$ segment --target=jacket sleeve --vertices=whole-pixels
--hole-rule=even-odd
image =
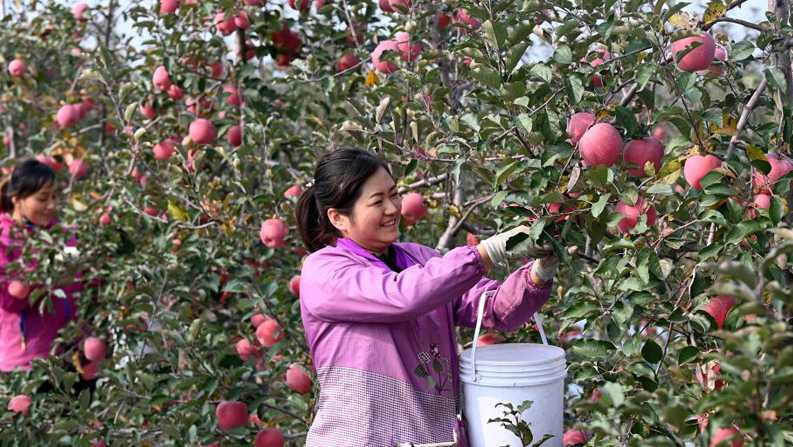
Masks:
[[[301,273],[301,299],[307,310],[320,319],[336,322],[392,323],[412,320],[452,301],[462,295],[479,281],[484,271],[478,252],[470,247],[462,247],[450,251],[445,256],[432,258],[423,265],[414,265],[398,273],[388,271],[362,262],[342,253],[320,251],[307,259]]]
[[[483,292],[491,292],[493,297],[487,298],[483,316],[483,327],[503,331],[512,331],[517,329],[529,320],[533,315],[549,298],[552,282],[542,286],[535,285],[530,276],[532,262],[511,273],[502,284],[495,280],[484,278],[454,302],[454,312],[456,324],[462,326],[475,327],[479,302]]]

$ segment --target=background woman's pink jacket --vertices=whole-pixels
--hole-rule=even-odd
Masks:
[[[0,217],[0,371],[11,371],[15,369],[30,369],[30,360],[48,356],[53,342],[58,333],[75,314],[74,294],[84,288],[77,277],[75,283],[60,288],[67,294],[65,300],[51,295],[47,298],[52,300],[52,309],[40,314],[38,304],[31,306],[27,299],[22,300],[12,297],[8,292],[8,285],[13,279],[25,280],[7,272],[6,267],[21,256],[27,230],[16,223],[10,215],[3,213]],[[35,262],[25,267],[33,269],[37,266]],[[72,240],[69,245],[77,242]]]
[[[310,255],[302,267],[300,298],[302,318],[320,389],[315,409],[315,417],[306,441],[307,447],[392,447],[399,442],[428,443],[451,442],[456,431],[461,447],[467,446],[458,417],[460,390],[455,325],[474,327],[478,302],[483,291],[496,290],[485,309],[483,327],[509,332],[522,326],[549,297],[550,285],[536,288],[529,276],[531,263],[515,271],[502,283],[486,278],[479,252],[473,247],[455,248],[442,257],[433,249],[415,243],[397,243],[419,263],[396,274],[375,266],[373,262],[342,247],[326,247]]]

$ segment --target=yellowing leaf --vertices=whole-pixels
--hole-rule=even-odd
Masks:
[[[367,74],[366,76],[365,85],[369,87],[371,87],[375,86],[379,83],[379,79],[377,75],[374,71],[370,70]]]
[[[767,161],[767,155],[758,147],[753,145],[749,145],[746,150],[746,153],[750,160],[758,160]]]
[[[74,210],[79,212],[83,212],[87,210],[88,206],[83,202],[74,196],[71,200],[71,204]]]
[[[726,12],[726,6],[722,2],[718,0],[714,0],[709,3],[703,16],[703,22],[706,24],[713,22],[716,19],[723,16]]]
[[[669,19],[669,23],[671,23],[674,27],[682,29],[691,29],[692,25],[690,16],[686,12],[683,12],[672,15]]]
[[[700,152],[701,152],[699,146],[697,145],[693,145],[688,151],[685,158],[686,158],[697,155],[701,155]]]
[[[181,208],[173,201],[169,200],[167,207],[168,213],[171,218],[175,220],[182,221],[188,221],[189,216],[185,210]]]

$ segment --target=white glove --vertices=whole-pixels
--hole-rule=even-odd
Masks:
[[[536,260],[532,265],[532,269],[531,271],[533,276],[540,280],[541,284],[544,284],[552,280],[556,274],[559,264],[559,260],[557,256],[551,255]]]
[[[522,225],[505,232],[494,235],[480,243],[485,250],[488,256],[493,264],[502,264],[507,260],[508,256],[506,250],[507,241],[512,237],[520,233],[528,234],[530,229],[528,226]],[[509,256],[516,257],[529,256],[535,258],[540,258],[548,256],[551,251],[549,247],[543,247],[532,244],[523,244],[522,249],[518,251],[513,251]]]

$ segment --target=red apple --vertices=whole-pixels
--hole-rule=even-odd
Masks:
[[[295,275],[290,279],[289,284],[289,290],[294,296],[299,297],[300,295],[300,275]]]
[[[768,153],[767,158],[771,168],[767,176],[756,170],[754,171],[753,180],[753,192],[770,194],[774,186],[779,180],[793,169],[793,161],[781,154],[777,153]]]
[[[285,246],[284,239],[288,232],[288,228],[286,224],[282,219],[276,218],[272,218],[264,221],[261,226],[260,231],[260,239],[264,245],[270,248],[279,248]]]
[[[87,163],[80,159],[75,159],[68,165],[68,169],[70,173],[75,180],[78,180],[84,177],[88,172],[89,168]]]
[[[13,297],[17,299],[26,299],[31,289],[24,283],[20,281],[16,280],[12,280],[8,285],[7,289],[9,294]]]
[[[85,19],[83,15],[88,8],[87,4],[80,2],[82,3],[78,3],[73,6],[71,11],[75,20],[81,21]]]
[[[622,215],[623,217],[618,224],[618,229],[623,233],[629,233],[636,225],[639,219],[642,214],[646,215],[646,221],[648,226],[654,225],[657,217],[657,214],[655,208],[648,205],[643,198],[639,198],[634,206],[621,202],[616,207],[616,211]]]
[[[438,30],[442,31],[444,30],[450,25],[451,21],[451,17],[447,14],[442,12],[438,12],[435,17],[438,29]]]
[[[160,15],[166,15],[174,13],[178,9],[179,5],[179,0],[160,0]]]
[[[707,69],[700,72],[702,74],[709,75],[715,77],[719,77],[723,75],[725,70],[725,66],[724,64],[727,59],[727,51],[724,47],[720,45],[716,45],[714,54],[714,58],[710,65]]]
[[[352,53],[346,53],[341,56],[337,63],[337,68],[339,72],[343,72],[348,70],[358,65],[360,61],[356,55]]]
[[[235,26],[239,29],[246,29],[250,27],[250,21],[248,16],[245,11],[241,11],[233,18]]]
[[[428,209],[421,194],[414,192],[410,192],[404,196],[402,200],[401,211],[402,216],[410,223],[414,223],[420,219],[424,218],[428,213]]]
[[[611,166],[618,161],[623,148],[623,141],[621,136],[617,130],[611,124],[605,123],[597,123],[586,131],[578,143],[578,147],[583,159],[585,166]]]
[[[91,361],[100,361],[104,359],[106,355],[107,347],[105,342],[99,338],[95,337],[89,337],[84,340],[83,347],[84,353],[86,358]]]
[[[156,110],[152,102],[147,103],[140,104],[139,110],[147,119],[151,120],[155,119],[157,115]]]
[[[464,26],[464,28],[476,29],[480,26],[481,22],[477,19],[471,16],[467,9],[459,9],[455,11],[454,21]]]
[[[172,84],[169,88],[167,92],[168,96],[177,101],[182,99],[184,96],[184,90],[178,86],[174,84]]]
[[[652,134],[653,137],[659,141],[663,143],[666,139],[668,135],[666,127],[662,124],[659,124],[654,127]]]
[[[411,43],[411,37],[409,33],[405,32],[396,32],[394,40],[397,44],[397,48],[403,61],[414,61],[420,55],[422,48],[420,43]]]
[[[702,309],[711,316],[715,321],[719,329],[722,329],[729,313],[735,305],[735,301],[734,297],[727,295],[721,295],[711,298]]]
[[[88,381],[96,379],[97,376],[100,369],[100,361],[91,361],[81,366],[82,371],[81,374],[82,379]]]
[[[243,361],[247,361],[251,356],[258,356],[258,349],[256,346],[246,339],[240,339],[235,345],[235,349],[238,354]]]
[[[9,74],[13,77],[21,77],[25,72],[27,67],[25,61],[19,58],[16,58],[10,62],[8,66],[8,70]]]
[[[584,431],[580,430],[567,430],[563,435],[562,443],[564,447],[570,446],[574,446],[586,444],[588,440],[588,436]]]
[[[63,168],[62,164],[57,162],[53,157],[44,154],[40,154],[36,156],[36,160],[48,166],[56,172],[60,171]]]
[[[572,144],[575,146],[587,130],[594,125],[596,119],[594,114],[589,112],[579,112],[572,115],[568,121],[567,132]]]
[[[169,89],[172,84],[167,69],[161,65],[155,69],[152,79],[152,84],[158,89],[165,92]]]
[[[299,184],[295,184],[291,186],[290,186],[283,194],[285,198],[298,198],[301,196],[303,192],[302,188]]]
[[[230,145],[234,147],[239,147],[242,143],[242,131],[240,125],[234,125],[229,128],[227,135],[227,140]]]
[[[111,224],[111,217],[110,217],[109,213],[106,212],[100,215],[99,221],[100,225],[105,226],[107,226]]]
[[[162,161],[170,159],[175,152],[175,148],[173,140],[169,139],[165,139],[159,143],[154,146],[153,151],[155,159]]]
[[[719,447],[724,446],[739,447],[743,447],[743,440],[738,430],[732,426],[727,428],[721,428],[717,429],[712,438],[709,447]]]
[[[215,413],[217,420],[217,425],[220,430],[227,431],[235,428],[247,426],[248,420],[248,410],[246,404],[236,401],[222,401],[217,405]]]
[[[285,335],[277,321],[271,318],[268,318],[258,326],[256,330],[256,338],[262,346],[269,348],[281,341]]]
[[[279,430],[275,429],[266,429],[257,433],[254,443],[255,447],[283,447],[285,444],[285,439],[283,435]]]
[[[239,91],[235,86],[228,84],[223,87],[223,92],[230,94],[226,99],[227,104],[237,107],[241,106],[242,101],[240,96]]]
[[[477,343],[477,347],[486,346],[500,343],[504,341],[503,337],[497,334],[493,333],[486,333],[479,336]]]
[[[312,380],[303,367],[293,362],[289,367],[285,375],[285,380],[287,385],[291,390],[300,394],[308,394],[312,388]]]
[[[217,131],[213,123],[207,119],[199,118],[192,122],[189,127],[189,133],[191,140],[198,144],[210,144],[214,143],[217,135]]]
[[[288,3],[292,9],[298,10],[302,13],[308,11],[310,4],[309,0],[288,0]]]
[[[252,326],[253,325],[255,329],[259,326],[269,318],[262,314],[256,314],[251,317]]]
[[[394,12],[394,10],[391,6],[390,4],[390,0],[379,0],[378,3],[382,11],[387,12]]]
[[[371,54],[372,62],[376,70],[385,74],[390,74],[397,70],[397,65],[393,62],[381,59],[384,53],[391,52],[398,54],[400,53],[397,42],[393,40],[385,40],[380,42]]]
[[[722,162],[719,158],[714,155],[701,156],[699,155],[695,155],[688,158],[685,163],[683,172],[686,180],[691,186],[698,190],[702,189],[700,182],[709,172],[721,166]]]
[[[71,127],[79,121],[79,109],[74,105],[70,104],[66,104],[61,107],[58,111],[56,115],[55,120],[59,127],[63,129]]]
[[[32,403],[32,399],[27,395],[21,394],[13,397],[9,402],[7,408],[10,411],[21,414],[25,416],[29,415],[29,409]]]
[[[672,43],[671,50],[677,63],[677,67],[682,71],[692,72],[706,69],[710,66],[714,58],[715,52],[715,42],[712,36],[706,32],[700,35],[687,37],[676,41]],[[686,50],[695,46],[699,45],[683,56],[682,55]]]
[[[475,246],[479,245],[480,241],[479,237],[469,232],[466,235],[466,244],[469,246]]]
[[[214,17],[214,22],[217,30],[225,36],[229,35],[236,30],[236,27],[233,16],[227,19],[224,12],[217,12]]]
[[[759,209],[764,209],[766,210],[770,208],[771,202],[771,196],[764,194],[758,194],[754,196],[753,201],[754,206]]]
[[[632,140],[626,144],[624,151],[623,158],[626,165],[633,165],[637,167],[627,169],[630,176],[641,177],[645,175],[644,166],[646,162],[651,162],[657,174],[661,167],[661,161],[664,154],[664,148],[660,141],[651,137],[638,140]]]

